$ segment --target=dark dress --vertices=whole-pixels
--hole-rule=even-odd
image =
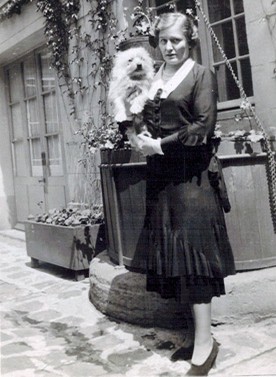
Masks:
[[[196,63],[184,80],[164,99],[160,98],[160,89],[153,100],[148,100],[144,110],[144,119],[153,137],[160,137],[164,155],[154,155],[147,158],[146,220],[144,230],[148,237],[147,254],[147,290],[159,292],[163,298],[173,297],[182,302],[206,303],[211,301],[211,298],[225,293],[223,277],[235,273],[233,256],[226,229],[223,206],[226,212],[230,210],[223,188],[223,176],[217,160],[213,155],[211,138],[213,134],[216,120],[217,89],[215,80],[211,71]]]

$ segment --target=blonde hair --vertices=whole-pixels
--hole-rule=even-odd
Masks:
[[[183,32],[188,44],[191,48],[195,47],[198,39],[198,30],[196,26],[192,17],[188,15],[185,15],[179,12],[173,13],[166,13],[162,14],[158,17],[156,22],[154,26],[154,32],[157,43],[158,43],[159,33],[163,30],[168,28],[178,23],[179,23],[182,28]]]

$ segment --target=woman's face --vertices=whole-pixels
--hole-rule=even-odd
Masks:
[[[163,57],[167,65],[175,66],[176,67],[180,67],[183,63],[189,56],[190,53],[188,44],[184,35],[182,27],[179,23],[175,23],[174,25],[170,27],[160,31],[159,36],[159,47]]]

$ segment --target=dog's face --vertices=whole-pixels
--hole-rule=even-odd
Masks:
[[[152,80],[154,73],[153,62],[149,54],[144,48],[140,47],[136,47],[123,51],[119,52],[116,57],[114,64],[113,71],[113,76],[118,78],[127,75],[130,79],[135,80],[142,80],[147,79]]]

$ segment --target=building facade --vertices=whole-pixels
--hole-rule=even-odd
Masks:
[[[1,128],[0,151],[0,206],[1,210],[0,229],[21,228],[28,215],[46,211],[52,208],[63,208],[70,202],[85,202],[92,191],[87,190],[82,166],[78,163],[82,154],[77,135],[78,123],[75,119],[84,121],[87,114],[97,114],[102,93],[77,97],[77,118],[70,115],[68,100],[53,68],[50,63],[51,58],[44,32],[44,15],[37,10],[36,2],[32,1],[23,6],[20,14],[15,14],[0,23],[0,110]],[[271,0],[201,0],[202,7],[222,47],[230,61],[234,71],[263,124],[268,135],[275,138],[276,134],[276,29],[275,25],[276,11],[276,2]],[[202,15],[198,11],[200,42],[196,56],[197,60],[212,69],[216,74],[219,88],[218,121],[226,133],[240,128],[248,130],[251,126],[250,121],[241,119],[237,122],[241,102],[240,93],[227,67],[206,26]],[[113,11],[118,21],[117,28],[124,28],[131,23],[130,13],[139,1],[116,0],[112,2]],[[193,0],[170,1],[160,0],[147,0],[144,5],[153,8],[156,14],[165,11],[172,2],[178,10],[183,11],[187,8],[196,8]],[[79,22],[91,31],[91,27],[89,23],[90,7],[97,2],[80,0]],[[89,52],[84,50],[82,54],[82,61],[87,61],[86,68],[91,62]],[[88,71],[80,68],[80,77],[89,84],[89,80],[86,76]],[[10,1],[0,0],[0,13]],[[99,173],[95,170],[95,180],[99,180]]]

